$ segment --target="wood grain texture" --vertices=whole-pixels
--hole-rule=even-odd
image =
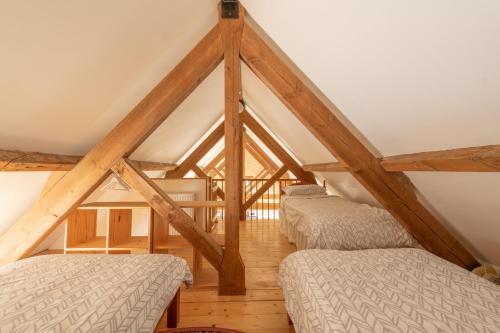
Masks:
[[[284,165],[299,179],[305,182],[316,183],[315,177],[312,173],[304,171],[303,169],[286,151],[250,114],[246,109],[241,115],[243,122],[259,139],[264,144],[270,149],[277,158],[281,160]]]
[[[291,61],[273,43],[252,21],[246,20],[243,32],[241,54],[243,60],[256,75],[261,79],[290,110],[333,155],[348,166],[352,175],[427,249],[442,257],[463,267],[472,269],[479,264],[465,247],[461,245],[417,199],[412,184],[403,173],[388,173],[382,167],[379,160],[353,133],[341,120],[340,111],[310,83]]]
[[[245,132],[244,136],[246,141],[246,149],[261,165],[271,173],[275,172],[280,168],[266,153],[249,135]]]
[[[310,164],[305,165],[303,166],[304,170],[312,172],[349,172],[348,168],[344,163],[340,162],[329,162],[331,163]]]
[[[437,151],[423,152],[412,154],[407,154],[387,157],[383,158],[381,164],[386,171],[441,171],[464,172],[500,172],[500,145],[488,145],[490,146],[471,147]]]
[[[55,154],[36,152],[25,152],[18,150],[0,150],[0,171],[55,171],[71,171],[77,163],[84,157],[82,156]],[[167,163],[146,161],[133,161],[142,171],[164,171],[173,169],[177,166],[171,163]]]
[[[240,222],[240,250],[246,266],[246,283],[247,291],[246,295],[232,296],[219,296],[216,285],[199,288],[182,289],[181,294],[181,327],[208,325],[208,326],[225,327],[246,332],[264,333],[273,332],[294,332],[292,327],[288,326],[283,297],[278,281],[279,264],[286,256],[295,250],[295,246],[289,243],[285,236],[280,233],[280,222],[276,220],[250,220]],[[224,227],[219,226],[219,233]],[[189,258],[187,253],[185,258]]]
[[[116,247],[121,244],[131,241],[132,231],[132,209],[109,209],[109,223],[108,246],[111,248]]]
[[[75,208],[110,174],[110,168],[124,156],[131,154],[215,68],[221,62],[223,55],[222,44],[218,26],[216,25],[189,53],[141,102],[66,175],[16,222],[0,239],[0,264],[8,263],[19,259],[28,254]]]
[[[272,187],[275,183],[277,181],[286,173],[288,169],[286,166],[282,166],[279,170],[274,173],[272,177],[263,184],[244,204],[243,207],[246,210],[250,208],[263,194],[267,192],[268,189]]]
[[[434,171],[457,172],[500,172],[500,145],[490,145],[488,146],[470,147],[436,151],[423,152],[391,156],[385,157],[381,159],[381,164],[385,171],[392,172],[419,171]],[[332,162],[330,163],[314,164],[304,165],[304,170],[319,172],[339,172],[348,171],[347,166],[341,162]]]
[[[223,122],[212,131],[207,137],[176,169],[167,172],[166,178],[181,178],[185,176],[210,150],[219,140],[223,138],[224,134],[224,122]]]
[[[243,6],[239,6],[239,19],[222,19],[221,14],[221,6],[219,2],[219,23],[224,53],[224,93],[225,99],[224,114],[225,180],[225,210],[224,214],[225,224],[225,248],[222,268],[219,273],[219,293],[225,295],[238,295],[245,294],[245,268],[239,252],[239,222],[242,209],[243,150],[243,134],[239,111],[241,95],[241,72],[240,49],[245,12]]]
[[[140,194],[150,205],[155,211],[165,219],[187,240],[191,243],[193,247],[200,251],[205,258],[217,269],[219,269],[222,261],[223,251],[220,245],[207,233],[165,193],[150,179],[143,173],[128,161],[123,159],[112,167],[113,171],[126,182],[129,186]]]

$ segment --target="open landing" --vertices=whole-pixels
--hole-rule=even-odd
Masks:
[[[213,326],[235,329],[250,333],[267,333],[271,332],[282,333],[294,332],[293,327],[289,327],[282,293],[278,285],[278,267],[282,259],[295,250],[295,246],[288,243],[287,239],[279,231],[279,220],[254,220],[240,222],[240,251],[245,264],[247,294],[243,296],[218,296],[217,287],[213,285],[200,286],[190,289],[182,289],[181,294],[181,314],[180,327],[207,326]]]

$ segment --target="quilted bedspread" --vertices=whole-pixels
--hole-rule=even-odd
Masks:
[[[0,267],[0,332],[152,332],[167,306],[173,298],[182,281],[191,283],[191,274],[184,259],[168,255],[146,254],[148,255],[48,255],[29,258]]]
[[[279,278],[285,297],[286,307],[293,322],[297,333],[362,332],[500,332],[500,287],[430,253],[419,249],[376,249],[353,251],[321,250],[307,250],[296,252],[286,257],[280,266]]]
[[[337,196],[320,195],[318,196],[283,196],[280,210],[281,230],[288,238],[290,242],[295,243],[298,249],[325,249],[352,250],[378,248],[419,247],[418,243],[392,216],[387,210],[346,200]]]

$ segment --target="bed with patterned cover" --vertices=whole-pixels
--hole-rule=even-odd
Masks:
[[[296,245],[298,250],[305,249],[324,249],[351,250],[379,248],[420,247],[418,243],[391,215],[387,210],[371,206],[367,204],[360,204],[332,195],[301,195],[293,196],[283,195],[281,201],[280,212],[281,232],[287,236],[288,240]]]
[[[85,255],[47,255],[28,258],[0,267],[0,332],[153,332],[164,311],[175,295],[182,281],[190,285],[192,279],[189,268],[183,259],[169,255],[159,254],[131,255]]]
[[[430,253],[420,249],[374,249],[354,251],[320,250],[307,250],[295,252],[284,259],[280,266],[279,278],[284,294],[286,307],[297,333],[366,332],[500,332],[500,287]]]

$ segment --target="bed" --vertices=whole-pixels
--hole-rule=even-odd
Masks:
[[[307,250],[295,252],[284,259],[280,266],[279,280],[284,292],[285,305],[297,333],[366,332],[500,332],[500,287],[430,253],[420,249],[374,249],[355,251],[320,250]]]
[[[281,199],[280,212],[281,232],[287,236],[288,240],[296,245],[298,250],[305,249],[326,249],[349,250],[379,248],[419,247],[418,242],[385,210],[365,204],[356,203],[334,195],[318,194],[308,195],[283,195]]]
[[[182,282],[190,284],[192,280],[190,270],[183,259],[169,255],[152,254],[136,255],[85,255],[48,255],[33,257],[0,267],[0,332],[153,332],[164,311],[176,296]]]

